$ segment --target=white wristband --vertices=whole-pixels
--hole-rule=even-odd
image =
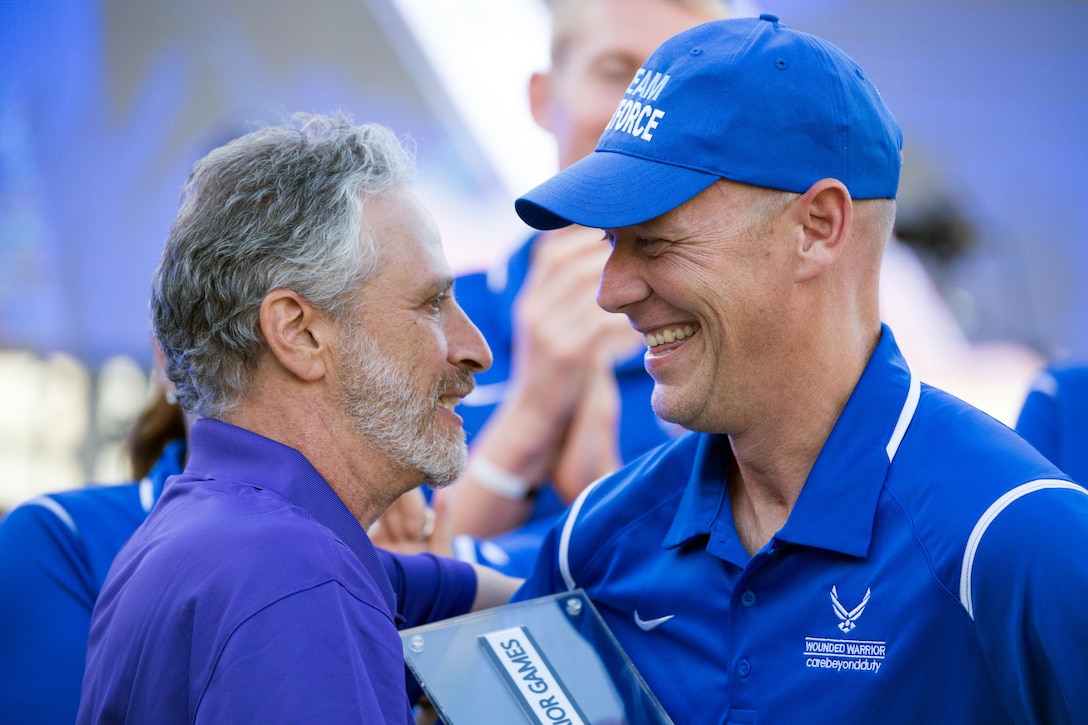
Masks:
[[[533,489],[533,483],[529,480],[501,468],[482,456],[478,455],[472,458],[467,471],[470,477],[483,487],[500,496],[512,500],[521,500],[527,498]]]

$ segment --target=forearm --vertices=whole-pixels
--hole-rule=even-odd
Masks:
[[[526,481],[534,488],[541,482],[551,480],[577,406],[578,391],[584,386],[580,383],[574,390],[561,391],[555,385],[549,401],[547,393],[548,386],[514,395],[495,408],[487,422],[474,438],[470,448],[470,461],[465,473],[472,477],[472,461],[477,458],[485,460],[493,467]],[[584,372],[571,373],[570,377],[582,380]]]
[[[569,505],[585,487],[600,477],[617,469],[622,462],[619,450],[619,430],[620,394],[613,370],[613,360],[608,357],[602,357],[587,380],[577,409],[568,430],[553,476],[553,485],[562,502]]]
[[[485,566],[473,564],[477,578],[477,590],[472,605],[472,611],[477,611],[506,604],[521,585],[523,580],[502,574],[495,570]]]
[[[404,626],[409,627],[463,614],[470,610],[479,594],[479,576],[469,564],[431,554],[405,555],[378,549],[378,555],[385,569],[397,598],[399,613],[405,620]]]
[[[528,519],[532,509],[532,499],[528,495],[515,500],[499,494],[481,485],[467,473],[454,484],[444,491],[448,501],[451,529],[454,535],[464,534],[481,538],[491,537],[518,527]]]
[[[443,492],[449,505],[448,513],[453,533],[485,537],[493,536],[516,528],[526,521],[532,510],[531,492],[543,482],[551,478],[567,421],[551,421],[543,411],[534,415],[534,407],[523,400],[512,399],[498,409],[477,437],[470,452],[469,464],[461,478]]]

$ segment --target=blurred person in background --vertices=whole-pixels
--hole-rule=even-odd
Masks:
[[[187,421],[172,394],[173,387],[161,375],[147,404],[136,419],[126,439],[125,451],[134,481],[122,484],[84,488],[39,496],[13,509],[0,523],[0,641],[4,642],[0,666],[0,711],[9,722],[71,724],[76,718],[92,611],[113,558],[160,498],[166,478],[183,470]]]
[[[1082,361],[1051,361],[1038,373],[1024,402],[1016,423],[1016,431],[1063,471],[1077,481],[1088,481],[1088,365]]]
[[[939,169],[920,152],[903,154],[903,166],[894,233],[884,253],[881,266],[880,305],[881,318],[895,330],[897,344],[923,381],[942,388],[993,416],[1010,427],[1014,425],[1028,387],[1044,359],[1038,350],[1016,341],[1003,339],[971,339],[948,297],[956,291],[942,289],[936,281],[953,267],[979,249],[980,243],[975,224],[960,197],[963,191],[952,186]]]

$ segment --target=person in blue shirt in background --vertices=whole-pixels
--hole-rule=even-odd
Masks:
[[[135,481],[120,485],[96,486],[40,496],[12,509],[0,523],[0,641],[4,642],[0,665],[0,709],[6,722],[71,724],[76,718],[92,610],[115,555],[158,500],[167,477],[180,472],[184,465],[186,424],[180,409],[160,384],[135,421],[126,441],[126,452]]]
[[[489,342],[495,358],[492,368],[478,377],[479,387],[458,406],[469,436],[470,462],[462,478],[439,494],[446,499],[455,553],[461,559],[477,560],[516,577],[528,574],[544,534],[560,513],[590,482],[670,437],[678,429],[655,416],[648,402],[653,383],[640,364],[640,338],[621,317],[604,313],[594,304],[595,291],[607,249],[598,230],[573,227],[536,234],[487,272],[464,275],[456,281],[457,298]],[[551,4],[551,68],[530,78],[530,105],[535,121],[556,138],[560,169],[591,152],[631,76],[655,47],[669,36],[703,22],[730,15],[730,3],[719,0],[554,0]]]
[[[515,601],[582,587],[675,723],[1076,723],[1088,713],[1085,655],[1088,650],[1088,493],[1005,425],[940,389],[920,382],[879,314],[879,271],[895,219],[902,141],[899,125],[862,69],[836,46],[764,16],[708,23],[670,38],[639,68],[593,152],[526,194],[514,204],[521,218],[539,230],[575,224],[603,229],[611,248],[597,295],[602,308],[625,316],[645,338],[644,364],[654,381],[652,407],[663,418],[690,430],[587,488],[548,535],[536,566]]]
[[[1016,431],[1057,466],[1077,481],[1088,481],[1088,364],[1078,361],[1051,361],[1037,375],[1025,400],[1016,422]]]

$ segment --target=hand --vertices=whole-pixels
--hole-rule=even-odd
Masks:
[[[604,356],[598,363],[587,381],[566,436],[553,476],[553,482],[560,499],[568,506],[591,483],[600,477],[617,469],[622,462],[619,450],[619,419],[621,411],[621,398],[611,359]]]
[[[631,327],[625,316],[608,313],[596,306],[596,296],[602,270],[609,253],[600,231],[579,227],[570,227],[551,234],[536,244],[530,273],[516,301],[514,313],[514,346],[510,387],[506,405],[519,408],[536,423],[535,440],[550,444],[550,451],[541,451],[535,472],[522,466],[507,469],[529,478],[549,478],[572,419],[599,361],[607,359],[610,365],[634,352],[641,344],[641,337]]]
[[[607,313],[596,305],[596,293],[609,249],[598,230],[574,227],[551,233],[536,244],[530,272],[515,303],[512,366],[506,397],[474,440],[472,455],[481,455],[498,467],[533,482],[562,479],[561,497],[576,495],[584,486],[618,464],[615,441],[619,402],[612,370],[615,361],[627,357],[643,344],[625,316]],[[454,532],[488,537],[521,526],[531,510],[530,501],[503,499],[466,476],[449,488]]]
[[[434,508],[428,507],[422,490],[418,487],[407,492],[397,499],[368,530],[372,543],[376,546],[400,553],[415,554],[428,552],[452,557],[450,522],[445,513],[445,506],[439,495],[434,496]]]

